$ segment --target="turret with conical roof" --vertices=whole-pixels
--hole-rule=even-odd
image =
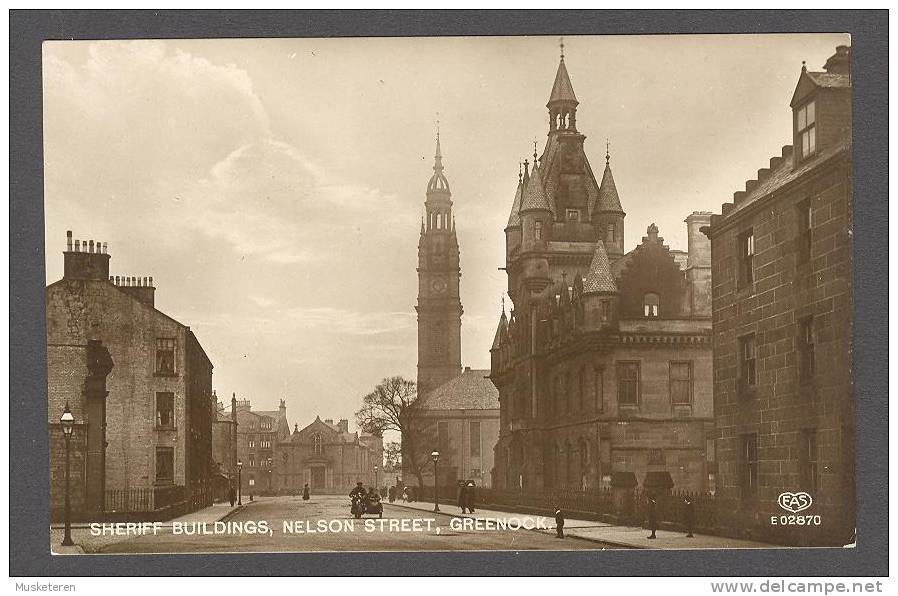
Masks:
[[[564,60],[563,45],[562,52],[549,100],[546,105],[549,110],[550,126],[550,133],[557,132],[576,132],[576,109],[578,104]]]
[[[592,220],[598,231],[598,236],[604,243],[609,256],[616,258],[624,255],[624,223],[625,213],[622,208],[620,200],[610,165],[610,147],[606,145],[605,167],[598,193],[591,208]]]

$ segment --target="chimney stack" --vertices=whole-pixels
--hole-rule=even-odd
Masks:
[[[64,254],[64,279],[77,280],[109,281],[109,256],[105,250],[105,246],[98,241],[91,240],[87,241],[73,240],[71,231],[66,232],[66,250]]]

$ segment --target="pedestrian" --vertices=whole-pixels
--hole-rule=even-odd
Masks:
[[[236,491],[232,485],[229,489],[228,493],[228,497],[230,505],[233,508],[235,504],[236,500]]]
[[[388,500],[391,504],[395,501],[396,493],[396,487],[394,486],[390,486],[388,490]]]
[[[307,502],[310,498],[310,485],[307,483],[305,483],[303,488],[302,499]]]
[[[685,518],[687,534],[686,537],[690,538],[694,537],[693,533],[694,517],[694,505],[692,500],[690,496],[686,496],[684,500],[685,504]]]
[[[403,502],[408,502],[409,500],[409,487],[405,486],[407,487],[403,487],[402,494],[402,498]]]
[[[656,539],[657,516],[656,509],[656,501],[654,497],[649,497],[648,504],[648,518],[649,526],[651,533],[648,539]]]
[[[475,501],[475,492],[476,486],[474,480],[468,480],[466,484],[466,505],[469,513],[473,514],[475,511],[474,507]]]
[[[466,483],[462,480],[457,481],[457,503],[463,515],[466,511],[467,502],[466,489]]]
[[[554,512],[556,524],[556,538],[564,539],[564,529],[565,519],[562,510],[557,504],[554,508]]]

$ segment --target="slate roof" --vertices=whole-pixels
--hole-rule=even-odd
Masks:
[[[491,350],[494,350],[499,348],[501,344],[502,337],[507,329],[507,319],[506,314],[503,307],[503,309],[497,328]]]
[[[550,97],[549,103],[561,101],[572,102],[576,104],[579,103],[575,95],[564,61],[563,56],[559,64]]]
[[[595,205],[593,209],[593,213],[606,211],[623,212],[615,182],[614,181],[610,163],[606,162],[606,164]]]
[[[516,191],[510,215],[508,220],[507,227],[521,226],[520,213],[523,191],[523,183],[519,180]]]
[[[808,71],[807,74],[810,79],[818,86],[828,88],[847,88],[851,87],[850,77],[845,74],[837,74],[825,72],[814,72]]]
[[[482,410],[499,409],[499,395],[498,391],[489,378],[490,370],[482,369],[466,369],[462,373],[426,394],[415,403],[421,410]]]
[[[617,292],[617,288],[611,268],[608,256],[603,241],[599,240],[597,244],[589,270],[583,284],[583,289],[584,293],[594,293]]]
[[[524,190],[521,211],[534,210],[543,210],[552,211],[544,189],[539,169],[535,167]]]

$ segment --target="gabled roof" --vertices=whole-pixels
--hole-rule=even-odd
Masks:
[[[520,214],[524,184],[519,180],[516,191],[511,211],[507,225],[508,228],[521,225]]]
[[[524,189],[522,201],[521,212],[532,210],[540,210],[553,211],[550,205],[544,189],[539,168],[534,168],[529,180]]]
[[[824,72],[814,72],[803,70],[802,71],[790,102],[790,106],[794,108],[798,104],[813,91],[818,88],[833,89],[846,89],[851,87],[851,80],[849,74],[843,74]]]
[[[554,102],[571,102],[575,104],[579,103],[576,98],[565,64],[563,56],[559,64],[547,107]]]
[[[417,401],[415,406],[423,410],[499,410],[499,393],[492,381],[488,378],[490,371],[481,369],[474,370],[466,368],[462,373],[431,391]]]
[[[593,209],[593,213],[600,212],[618,212],[623,213],[618,193],[609,162],[606,159],[606,164],[596,201]]]
[[[612,273],[609,259],[603,241],[598,240],[590,267],[583,285],[583,290],[584,294],[596,293],[617,292],[617,287]]]

